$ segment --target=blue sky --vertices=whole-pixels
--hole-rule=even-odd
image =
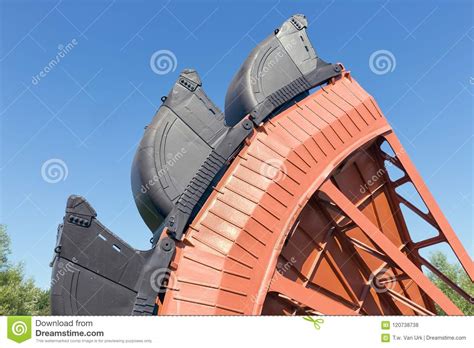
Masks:
[[[148,248],[150,234],[135,208],[130,187],[130,168],[135,149],[144,129],[182,69],[192,67],[199,71],[206,91],[213,101],[222,108],[227,87],[233,75],[253,47],[293,13],[304,13],[311,24],[308,33],[319,54],[328,61],[344,63],[363,87],[376,98],[454,229],[469,252],[473,256],[473,96],[474,86],[472,1],[366,1],[354,3],[349,1],[202,1],[149,1],[0,1],[1,21],[0,60],[1,92],[0,223],[6,224],[12,239],[13,261],[24,261],[27,274],[44,287],[48,286],[57,226],[61,221],[68,195],[74,193],[86,196],[96,209],[102,222],[136,248]],[[170,50],[176,57],[176,69],[164,75],[155,74],[150,66],[150,58],[157,50]],[[369,66],[370,55],[379,50],[389,50],[396,59],[390,72],[380,75],[374,73]],[[42,179],[41,167],[49,159],[61,159],[67,169],[67,177],[55,184]],[[64,47],[71,47],[53,68],[37,81],[32,81]]]

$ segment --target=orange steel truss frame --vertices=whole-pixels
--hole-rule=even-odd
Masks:
[[[449,244],[472,281],[474,275],[472,262],[374,100],[346,72],[340,77],[259,127],[234,160],[190,226],[182,242],[178,243],[164,301],[159,303],[159,315],[176,314],[258,315],[263,314],[332,314],[337,315],[384,314],[433,315],[436,311],[435,303],[449,315],[462,315],[461,311],[438,289],[422,271],[423,265],[472,304],[473,298],[419,254],[420,249],[441,243]],[[438,231],[438,235],[414,243],[399,205],[404,205]],[[411,183],[425,204],[427,212],[397,192],[397,188]],[[387,164],[397,167],[403,174],[393,181],[387,171]],[[392,156],[380,148],[385,141],[393,151]]]

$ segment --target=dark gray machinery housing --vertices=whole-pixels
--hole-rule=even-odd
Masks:
[[[63,223],[59,226],[53,266],[52,289],[52,313],[60,315],[99,315],[103,314],[126,315],[150,315],[156,313],[156,298],[165,296],[166,274],[156,277],[156,271],[166,273],[175,250],[175,242],[181,240],[188,225],[207,198],[213,184],[217,182],[247,137],[253,133],[255,127],[297,100],[307,95],[310,89],[322,84],[342,73],[339,64],[329,64],[319,59],[306,34],[307,19],[302,15],[294,15],[252,51],[233,79],[227,92],[225,103],[225,115],[213,104],[204,92],[199,76],[193,69],[183,71],[148,127],[138,148],[132,167],[132,189],[137,207],[144,221],[153,233],[152,248],[145,251],[136,250],[114,234],[98,221],[96,212],[82,196],[69,197]]]
[[[136,153],[132,167],[132,189],[136,204],[141,215],[145,222],[152,231],[156,230],[170,212],[192,178],[206,158],[226,133],[227,129],[224,125],[224,115],[212,102],[204,92],[199,76],[194,70],[184,70],[167,96],[162,98],[163,103],[146,130]]]

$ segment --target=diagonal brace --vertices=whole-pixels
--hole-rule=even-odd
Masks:
[[[386,255],[392,259],[398,266],[405,273],[432,299],[449,315],[463,315],[463,313],[450,301],[448,297],[427,278],[420,269],[411,262],[375,225],[330,181],[326,181],[319,189],[328,196],[348,217],[352,219],[355,224],[379,247],[384,251]]]

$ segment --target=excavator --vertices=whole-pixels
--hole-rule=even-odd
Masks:
[[[474,274],[472,261],[440,209],[373,97],[364,90],[342,64],[325,62],[316,52],[307,35],[308,22],[304,14],[292,16],[253,49],[235,75],[227,91],[224,113],[207,96],[198,73],[192,69],[183,70],[145,131],[132,165],[131,184],[135,204],[151,233],[150,250],[136,250],[101,223],[92,205],[82,196],[72,195],[68,198],[63,222],[59,225],[52,267],[52,315],[436,315],[440,310],[449,315],[463,315],[461,311],[426,275],[431,273],[469,303],[473,304],[473,297],[428,261],[422,252],[424,248],[443,245],[451,249],[472,281]],[[414,232],[407,222],[407,213],[416,217],[428,227]],[[435,233],[425,233],[429,226]]]

